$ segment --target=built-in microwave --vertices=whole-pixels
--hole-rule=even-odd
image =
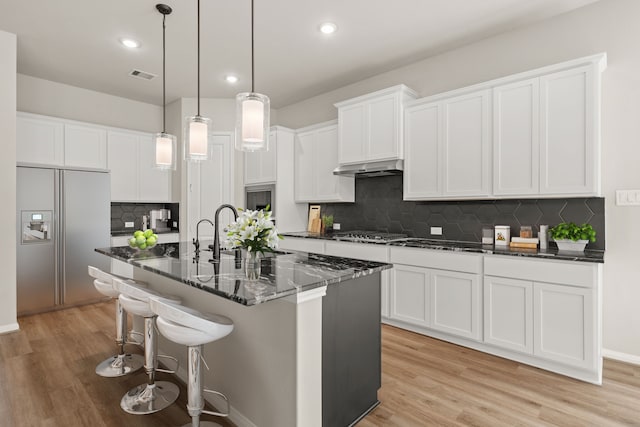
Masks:
[[[245,187],[245,205],[246,209],[255,210],[265,209],[269,205],[272,213],[272,218],[276,218],[275,193],[275,184],[270,185],[263,185],[249,186]]]

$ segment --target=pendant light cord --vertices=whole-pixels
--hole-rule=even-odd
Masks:
[[[166,18],[166,14],[163,14],[163,129],[162,133],[166,133],[166,57],[166,36],[165,38],[166,31],[166,27],[165,22]]]
[[[198,0],[197,3],[197,62],[197,116],[200,117],[200,0]]]
[[[255,78],[254,57],[254,0],[251,0],[251,93],[255,92]]]

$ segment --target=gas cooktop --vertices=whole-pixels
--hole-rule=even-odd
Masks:
[[[388,243],[395,240],[404,239],[408,237],[406,234],[396,233],[389,233],[373,231],[355,230],[353,231],[349,231],[334,233],[333,235],[335,239],[345,241],[379,243]]]

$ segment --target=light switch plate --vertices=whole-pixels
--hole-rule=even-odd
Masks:
[[[173,221],[173,227],[176,228],[177,228],[178,224],[177,221]]]
[[[430,234],[432,235],[436,235],[441,236],[442,234],[442,227],[430,227]]]
[[[640,190],[616,190],[616,206],[640,206]]]
[[[125,228],[133,228],[134,226],[134,222],[125,222]]]

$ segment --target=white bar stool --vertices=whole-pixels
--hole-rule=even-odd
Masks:
[[[200,422],[200,415],[203,413],[216,416],[225,417],[229,416],[229,403],[227,397],[220,392],[204,389],[201,384],[202,380],[201,363],[203,345],[220,339],[231,333],[234,327],[233,322],[229,318],[219,315],[199,312],[190,308],[174,304],[162,299],[151,297],[150,304],[151,310],[158,315],[157,326],[162,335],[174,342],[188,346],[188,402],[187,407],[189,414],[192,418],[192,422],[182,427],[212,427],[221,425],[208,421]],[[204,410],[203,392],[212,393],[222,397],[227,403],[226,412],[222,413]]]
[[[96,366],[95,370],[96,374],[105,377],[119,377],[138,371],[144,364],[144,359],[141,355],[135,354],[126,354],[124,347],[128,342],[126,341],[127,331],[127,316],[118,299],[120,292],[114,288],[113,280],[115,276],[112,275],[92,266],[88,266],[88,274],[95,279],[94,284],[95,288],[104,295],[116,299],[116,343],[118,347],[118,354],[108,358]],[[143,286],[139,282],[138,285]]]
[[[176,384],[165,381],[155,381],[155,371],[170,373],[175,373],[175,371],[157,368],[157,358],[162,357],[173,359],[177,364],[177,359],[169,356],[157,355],[156,314],[150,310],[149,299],[153,296],[163,301],[179,304],[180,298],[161,294],[152,290],[143,288],[115,277],[114,284],[120,293],[119,300],[126,311],[144,318],[145,370],[148,376],[148,382],[135,387],[125,394],[121,400],[121,406],[124,411],[132,414],[141,415],[150,414],[161,410],[171,405],[179,395],[179,389]]]

